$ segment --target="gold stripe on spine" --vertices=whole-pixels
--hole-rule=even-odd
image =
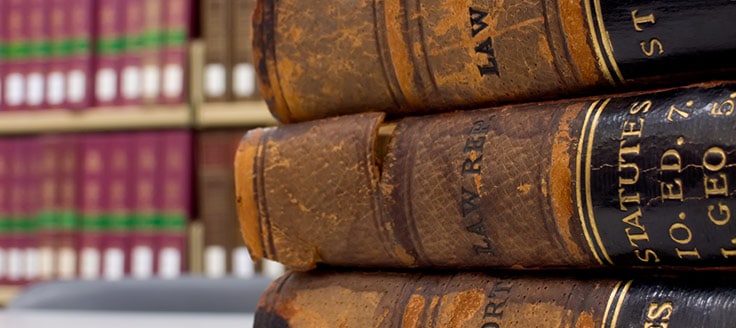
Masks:
[[[611,328],[615,328],[616,327],[618,316],[619,318],[621,308],[623,304],[623,302],[631,285],[633,281],[629,280],[624,286],[619,294],[618,299],[611,323]]]
[[[603,313],[604,317],[602,323],[601,328],[606,328],[607,326],[609,315],[610,310],[611,312],[611,307],[615,301],[615,298],[622,283],[620,280],[614,287],[610,295],[604,312]]]
[[[613,55],[613,49],[610,37],[605,27],[603,20],[603,16],[601,10],[600,0],[594,0],[595,4],[596,18],[598,25],[600,33],[601,43],[605,49],[605,53],[608,58],[610,63],[610,67],[618,77],[619,81],[623,83],[624,79],[615,59]]]
[[[585,211],[583,207],[582,189],[582,167],[583,163],[582,161],[583,147],[589,121],[591,114],[598,105],[601,100],[597,100],[590,105],[585,117],[577,149],[576,164],[576,198],[579,216],[586,241],[587,240],[590,250],[599,264],[604,264],[596,249],[588,230],[586,220]]]
[[[603,256],[609,264],[613,264],[613,263],[606,250],[602,242],[595,220],[595,213],[594,215],[590,185],[591,179],[591,168],[593,141],[594,143],[595,132],[600,116],[600,115],[610,100],[609,98],[604,100],[598,108],[591,122],[590,131],[587,138],[585,166],[585,174],[584,181],[586,190],[585,194],[586,198],[586,205],[588,214],[587,218],[590,226],[593,231],[597,245],[598,245]]]
[[[596,32],[595,25],[593,18],[592,10],[590,2],[591,0],[583,0],[584,4],[587,18],[589,35],[590,35],[592,43],[598,63],[598,65],[605,78],[613,85],[617,85],[613,78],[609,69],[604,60],[603,54],[600,45]]]

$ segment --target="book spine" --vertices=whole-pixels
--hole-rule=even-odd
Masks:
[[[57,243],[57,266],[56,270],[59,279],[68,280],[78,277],[79,255],[80,227],[78,198],[79,192],[82,188],[80,176],[81,176],[83,162],[81,157],[82,149],[80,142],[82,136],[70,134],[59,136],[61,143],[57,165],[57,188],[55,197],[58,219],[59,232]]]
[[[233,232],[238,230],[233,190],[234,186],[232,156],[235,150],[232,143],[233,132],[221,131],[210,131],[199,134],[197,151],[198,201],[199,217],[204,225],[204,272],[209,277],[221,277],[234,271],[233,260],[234,252],[240,238],[238,234]]]
[[[231,56],[230,47],[235,45],[230,44],[232,30],[231,21],[231,15],[230,0],[211,0],[200,2],[201,10],[200,24],[205,44],[205,57],[203,81],[203,92],[204,100],[209,102],[222,101],[226,101],[230,99],[232,94],[229,82],[231,74]]]
[[[119,280],[129,273],[130,239],[130,208],[132,192],[129,190],[131,177],[132,165],[129,160],[131,149],[128,143],[129,134],[120,133],[107,135],[108,149],[106,162],[108,175],[106,180],[108,183],[105,187],[107,191],[107,210],[109,219],[104,238],[103,277],[108,280]]]
[[[78,271],[81,279],[89,280],[100,279],[102,272],[102,254],[104,231],[104,227],[107,220],[105,210],[105,202],[108,192],[105,187],[108,182],[105,175],[105,154],[108,148],[107,141],[104,135],[96,134],[88,134],[83,137],[83,145],[81,161],[82,169],[79,180],[79,194],[80,200],[79,208],[81,216],[81,226],[79,240],[79,267]]]
[[[21,0],[6,0],[7,19],[1,24],[5,24],[6,42],[6,62],[4,66],[3,77],[3,92],[4,103],[6,110],[21,110],[26,108],[26,61],[28,57],[28,20],[24,19],[26,12],[26,2]]]
[[[48,109],[58,109],[67,107],[66,96],[67,81],[65,76],[65,72],[70,50],[71,33],[70,26],[72,23],[67,9],[68,3],[66,0],[51,0],[48,6],[47,21],[48,48],[47,65],[47,72],[45,84],[45,102]]]
[[[599,91],[612,86],[631,88],[653,83],[674,85],[720,76],[726,78],[735,67],[730,60],[736,49],[728,17],[736,13],[735,2],[642,1],[635,4],[612,1],[587,0],[550,2],[541,0],[528,1],[510,6],[499,6],[491,0],[467,2],[436,0],[382,3],[345,1],[316,4],[312,2],[259,0],[254,16],[254,57],[262,91],[271,109],[280,120],[289,122],[354,113],[368,109],[388,112],[392,116],[425,113],[560,97]]]
[[[186,266],[186,228],[192,212],[192,179],[193,175],[192,166],[193,159],[191,150],[192,146],[191,133],[187,130],[162,131],[160,136],[163,147],[161,151],[161,168],[159,181],[161,190],[163,196],[160,200],[160,224],[158,230],[158,236],[160,245],[158,259],[158,275],[165,279],[178,277],[184,270]]]
[[[6,77],[4,73],[8,60],[8,46],[9,46],[7,38],[7,22],[10,16],[9,10],[6,1],[0,1],[0,111],[4,111],[6,109],[5,100],[4,85]]]
[[[163,26],[161,22],[163,15],[163,1],[159,0],[144,0],[143,22],[143,26],[141,41],[142,52],[141,57],[143,67],[142,72],[142,78],[141,82],[143,103],[148,104],[155,104],[160,102],[161,92],[161,76],[162,68],[161,64],[162,58],[161,52],[163,37]]]
[[[38,216],[40,208],[40,193],[41,163],[37,159],[41,158],[41,150],[39,137],[24,137],[24,164],[26,167],[26,173],[23,179],[22,217],[23,219],[21,229],[22,246],[24,251],[25,259],[23,265],[23,273],[25,282],[29,283],[36,281],[40,278],[41,260],[41,255],[39,249],[40,236],[38,226]]]
[[[191,24],[191,14],[192,0],[165,0],[163,13],[164,35],[162,54],[162,97],[161,101],[166,104],[179,104],[187,102],[187,95],[186,90],[188,85],[187,80],[188,73],[187,66],[187,52],[188,40]]]
[[[125,6],[125,2],[121,0],[100,0],[97,5],[95,20],[96,31],[95,60],[95,106],[109,106],[120,105],[121,101],[119,90],[120,70],[122,62],[123,34],[125,23],[123,17]]]
[[[13,153],[11,140],[3,139],[0,142],[0,284],[4,285],[9,283],[9,253],[12,246],[11,240],[12,226],[12,209],[11,204],[12,190],[12,177],[13,161],[12,157]]]
[[[94,50],[95,26],[94,19],[98,2],[90,0],[65,1],[68,12],[70,35],[68,43],[68,53],[69,55],[65,61],[67,67],[66,72],[66,95],[67,107],[71,109],[76,110],[87,108],[93,105],[94,101],[95,78],[94,67]]]
[[[22,139],[17,137],[9,140],[11,140],[11,159],[10,194],[10,232],[8,240],[7,279],[9,283],[14,285],[22,283],[24,254],[20,242],[22,201],[23,196],[22,179],[25,173],[24,168],[22,149],[23,149]]]
[[[50,48],[48,32],[48,6],[44,0],[28,0],[26,17],[28,26],[28,54],[26,84],[27,109],[32,110],[38,110],[47,107],[45,97],[47,65],[47,61],[49,57]]]
[[[37,228],[37,235],[39,250],[39,278],[43,280],[48,280],[58,276],[56,269],[58,268],[56,255],[58,254],[59,212],[57,207],[56,196],[58,194],[59,182],[58,176],[61,171],[61,157],[59,152],[62,148],[62,140],[56,136],[41,136],[38,140],[40,151],[39,176],[37,181],[39,205]]]
[[[254,327],[398,327],[540,327],[544,326],[569,327],[731,327],[735,301],[733,280],[725,279],[706,280],[665,277],[620,277],[615,279],[604,277],[587,278],[556,276],[545,277],[533,276],[510,277],[483,273],[432,274],[335,272],[291,273],[277,280],[268,288],[262,297],[255,315]],[[337,311],[334,304],[340,305]]]
[[[142,53],[141,38],[143,34],[145,17],[143,12],[144,8],[144,0],[127,0],[124,5],[124,27],[123,46],[121,62],[120,88],[119,92],[121,96],[121,104],[126,105],[140,105],[142,101],[141,95],[142,91],[141,87],[142,75]]]
[[[151,278],[155,275],[156,269],[158,243],[156,237],[156,206],[161,193],[157,186],[156,176],[160,173],[158,167],[161,165],[158,156],[160,149],[156,132],[140,132],[133,135],[135,150],[132,155],[132,160],[134,164],[134,193],[135,197],[132,224],[131,244],[132,249],[131,268],[132,277],[136,279],[146,279]]]
[[[250,42],[253,33],[252,28],[252,16],[256,4],[256,0],[232,0],[232,9],[230,13],[232,20],[232,34],[229,43],[232,48],[232,58],[231,83],[233,96],[235,100],[250,100],[259,99],[261,95],[257,92],[256,77],[253,56],[252,42]]]
[[[733,157],[736,141],[728,131],[734,123],[733,105],[736,100],[736,84],[716,82],[653,92],[511,106],[403,119],[385,129],[384,143],[376,137],[382,114],[366,114],[250,131],[243,140],[236,159],[236,179],[241,227],[251,252],[300,269],[313,268],[317,262],[343,266],[426,267],[491,267],[524,268],[584,266],[659,267],[733,267],[736,252],[733,241],[736,230],[729,224],[731,209],[735,207]]]

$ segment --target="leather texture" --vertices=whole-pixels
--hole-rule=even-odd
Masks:
[[[256,315],[254,327],[522,327],[663,327],[667,326],[700,327],[733,327],[731,315],[736,307],[733,279],[701,277],[632,277],[623,274],[613,279],[589,272],[586,277],[554,274],[531,276],[519,275],[505,276],[501,273],[487,273],[467,272],[448,274],[378,272],[327,272],[314,271],[307,273],[290,273],[273,283],[262,296]]]

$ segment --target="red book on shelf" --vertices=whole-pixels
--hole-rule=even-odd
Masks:
[[[144,0],[126,0],[122,14],[124,23],[123,44],[123,49],[120,62],[121,68],[119,91],[121,98],[121,104],[126,105],[139,105],[142,101],[142,49],[141,44],[145,18],[144,13]]]
[[[36,186],[38,189],[38,198],[39,210],[37,214],[37,230],[36,234],[39,256],[39,278],[43,280],[51,279],[56,277],[56,258],[58,226],[57,208],[56,197],[59,187],[59,182],[57,178],[60,170],[60,158],[59,153],[62,148],[62,139],[55,135],[47,135],[38,138],[39,154],[38,170],[37,171],[38,177]]]
[[[26,283],[26,265],[24,230],[27,221],[25,217],[26,213],[26,204],[25,200],[28,182],[27,177],[29,172],[27,151],[29,146],[27,138],[16,137],[12,139],[12,156],[10,185],[11,189],[11,197],[10,201],[11,213],[11,233],[9,237],[8,270],[8,280],[10,284],[19,285]]]
[[[58,233],[56,241],[57,252],[56,250],[57,266],[55,270],[59,279],[72,279],[77,277],[78,257],[77,253],[79,236],[79,218],[77,198],[80,180],[79,175],[82,171],[79,141],[82,137],[72,134],[55,136],[62,141],[59,147],[56,175],[57,184],[55,199],[57,214]]]
[[[11,188],[13,152],[12,146],[12,141],[7,139],[0,139],[0,284],[9,284],[9,279],[8,256],[11,246],[10,240],[11,226],[11,196],[12,188]]]
[[[90,107],[93,102],[94,79],[93,68],[93,38],[94,34],[93,29],[94,25],[93,20],[95,13],[95,7],[96,1],[90,0],[75,0],[73,1],[66,1],[67,15],[69,18],[69,39],[70,47],[69,52],[64,61],[66,68],[66,106],[70,109],[81,109]]]
[[[160,243],[158,263],[158,275],[163,278],[174,278],[180,275],[185,268],[186,250],[186,226],[191,215],[192,193],[191,182],[193,174],[192,167],[192,143],[190,131],[185,130],[162,131],[160,136],[163,146],[160,152],[161,160],[158,183],[160,187],[160,191],[163,196],[159,207],[161,222],[158,234]]]
[[[45,79],[47,68],[48,53],[50,49],[48,42],[47,15],[49,6],[42,0],[26,0],[27,4],[25,17],[28,25],[28,54],[26,73],[26,93],[27,109],[32,110],[36,110],[41,109],[47,106],[45,99]]]
[[[98,279],[101,274],[102,255],[101,251],[103,244],[103,230],[105,223],[105,201],[107,197],[107,183],[104,158],[109,146],[107,138],[101,134],[89,134],[82,137],[82,152],[81,161],[82,169],[79,179],[79,208],[81,216],[81,226],[79,238],[79,274],[82,279]]]
[[[162,80],[162,102],[168,104],[178,104],[186,102],[187,72],[187,43],[191,26],[191,12],[192,0],[164,0],[163,20],[164,28],[164,46],[162,56],[163,69]]]
[[[70,11],[66,10],[69,4],[67,0],[47,0],[48,4],[44,7],[47,11],[47,16],[46,32],[48,36],[49,50],[46,59],[46,68],[47,72],[45,84],[45,104],[48,109],[56,109],[65,107],[66,91],[66,79],[65,75],[67,56],[67,51],[66,46],[70,36],[70,26],[73,22],[69,18]]]
[[[24,0],[5,0],[5,19],[1,22],[5,27],[6,55],[4,68],[2,73],[3,85],[2,93],[3,100],[6,110],[20,110],[25,108],[26,104],[26,92],[25,88],[26,84],[25,80],[26,74],[26,62],[28,55],[28,20],[24,18],[26,12],[27,2]]]
[[[130,136],[125,133],[116,133],[106,136],[108,143],[104,159],[107,175],[106,179],[107,185],[103,187],[107,190],[106,211],[109,222],[104,233],[103,248],[103,278],[110,280],[118,280],[124,277],[129,271],[128,267],[130,250],[130,233],[129,229],[130,209],[132,194],[129,188],[133,185],[129,183],[132,177],[132,164],[130,160],[131,147],[128,140]]]
[[[160,159],[159,160],[160,146],[157,132],[138,132],[131,136],[134,151],[132,152],[133,176],[131,180],[134,184],[132,191],[134,198],[131,242],[132,246],[131,267],[131,273],[134,278],[139,279],[151,278],[155,275],[158,244],[156,236],[156,222],[157,212],[156,205],[161,201],[157,200],[162,197],[159,189],[158,191],[156,178],[159,173]]]
[[[97,5],[95,19],[96,36],[95,63],[95,106],[106,106],[119,105],[121,102],[118,85],[121,66],[124,24],[123,14],[125,9],[125,0],[98,0]]]
[[[143,27],[141,41],[142,78],[141,82],[143,103],[148,104],[155,104],[160,102],[161,92],[161,75],[162,69],[161,65],[162,59],[161,52],[163,37],[163,26],[162,22],[163,12],[163,1],[159,0],[143,0],[144,9],[143,12]]]
[[[32,282],[40,279],[40,262],[38,224],[38,215],[40,208],[40,176],[41,162],[37,159],[41,159],[41,150],[39,137],[35,136],[27,136],[23,138],[23,154],[24,158],[25,174],[23,178],[23,187],[24,189],[22,201],[22,222],[20,240],[24,254],[23,270],[23,274],[25,282]]]

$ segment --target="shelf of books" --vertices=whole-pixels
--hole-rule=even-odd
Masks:
[[[275,125],[277,122],[268,110],[264,101],[240,101],[238,102],[227,102],[205,103],[201,104],[195,112],[195,126],[204,128],[227,127],[243,127],[254,126]]]
[[[92,108],[84,110],[48,110],[29,113],[21,111],[11,112],[0,112],[0,135],[39,133],[100,131],[123,130],[161,129],[166,128],[187,128],[191,126],[191,115],[188,104],[180,105],[164,105],[147,108],[137,106]]]

